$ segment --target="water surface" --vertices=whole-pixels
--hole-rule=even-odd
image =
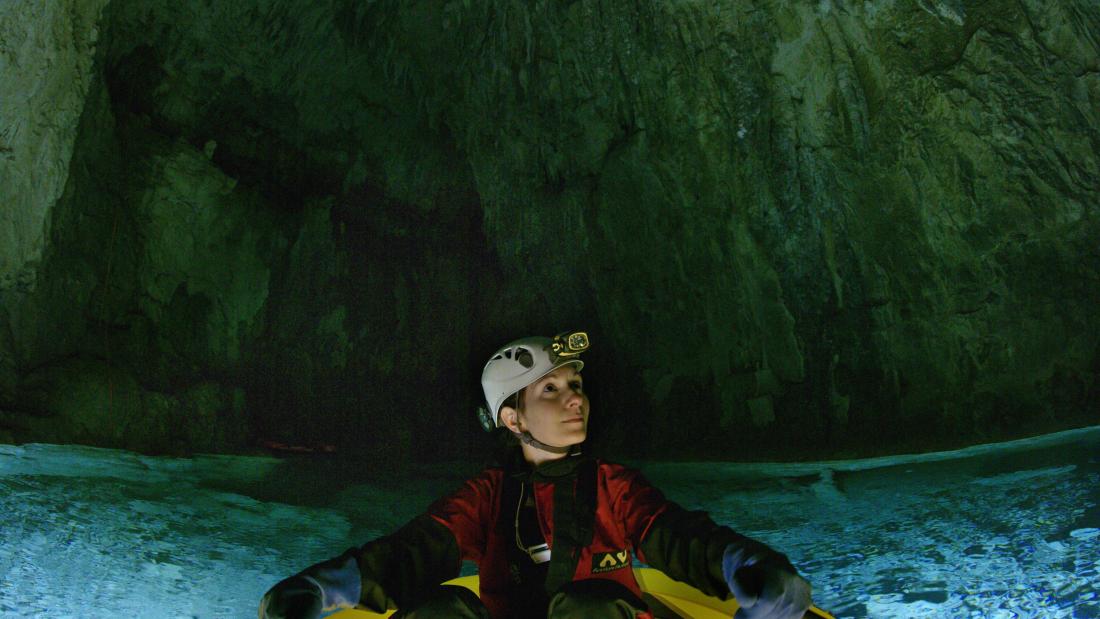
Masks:
[[[815,602],[840,617],[1100,618],[1100,427],[954,452],[853,461],[792,464],[636,463],[656,485],[687,508],[708,510],[716,520],[785,551],[815,587]],[[284,576],[398,527],[477,469],[467,462],[386,474],[364,470],[351,462],[215,456],[174,459],[77,446],[0,446],[0,617],[161,618],[252,618],[262,591]]]

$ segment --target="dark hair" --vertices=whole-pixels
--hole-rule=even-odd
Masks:
[[[506,451],[519,445],[519,441],[516,437],[507,427],[502,424],[498,429],[498,447]],[[506,406],[513,408],[518,412],[522,412],[523,399],[527,388],[524,388],[511,395],[502,402],[498,411]]]
[[[517,392],[511,395],[501,403],[500,408],[507,406],[517,410],[517,412],[522,412],[523,397],[526,391],[527,387],[524,387]]]

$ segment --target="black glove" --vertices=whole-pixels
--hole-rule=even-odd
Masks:
[[[723,556],[723,574],[731,592],[737,599],[740,607],[733,619],[801,619],[811,604],[811,588],[808,582],[799,575],[786,556],[773,550],[767,546],[745,537],[741,542],[728,545]]]
[[[330,560],[314,565],[298,574],[280,581],[265,594],[259,606],[259,619],[318,619],[323,611],[329,611],[338,608],[352,608],[358,604],[361,590],[360,572],[353,554],[349,552]]]
[[[279,582],[266,593],[261,601],[258,615],[259,619],[317,619],[321,616],[323,601],[323,592],[320,585],[315,580],[300,575],[296,575]]]

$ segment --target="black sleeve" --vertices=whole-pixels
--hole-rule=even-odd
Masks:
[[[370,542],[358,549],[348,550],[356,557],[361,577],[360,605],[374,612],[382,612],[397,607],[405,607],[418,602],[423,595],[434,590],[437,585],[458,576],[461,564],[458,546],[450,530],[426,514],[412,520],[394,533]]]
[[[731,595],[722,573],[723,553],[729,544],[742,542],[748,539],[728,528],[716,524],[704,511],[688,511],[673,503],[652,523],[640,547],[641,557],[647,564],[663,572],[671,578],[691,585],[711,596],[726,599]]]

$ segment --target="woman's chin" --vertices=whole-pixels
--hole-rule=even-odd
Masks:
[[[587,433],[586,429],[582,428],[575,431],[569,432],[564,436],[564,444],[570,445],[570,446],[579,444],[585,441]]]

